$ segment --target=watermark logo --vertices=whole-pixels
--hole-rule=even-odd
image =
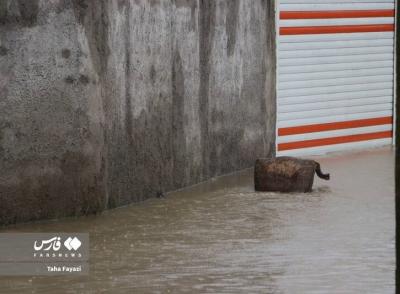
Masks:
[[[59,237],[54,237],[53,238],[46,240],[42,240],[41,242],[40,240],[40,245],[36,245],[39,243],[38,241],[35,241],[34,246],[34,250],[37,251],[43,250],[48,251],[51,249],[54,251],[58,251],[61,247],[61,241],[60,243],[61,238]]]
[[[77,250],[81,247],[82,244],[80,240],[76,237],[73,238],[69,237],[64,243],[64,245],[70,252],[72,249],[76,251]]]
[[[43,240],[39,241],[37,239],[34,243],[34,250],[37,251],[42,251],[40,250],[49,251],[51,249],[54,251],[59,251],[61,247],[61,237],[57,236],[47,240]],[[77,237],[71,238],[73,237],[69,237],[64,241],[64,245],[69,251],[74,250],[76,251],[81,247],[82,243]]]
[[[0,276],[5,275],[41,275],[64,274],[87,274],[89,266],[88,264],[89,256],[89,235],[85,233],[0,233]]]

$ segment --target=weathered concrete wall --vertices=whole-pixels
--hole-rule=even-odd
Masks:
[[[159,191],[169,191],[196,183],[215,176],[252,166],[256,157],[274,154],[275,140],[275,64],[274,1],[260,0],[34,0],[1,0],[0,5],[0,224],[91,213],[152,197]]]

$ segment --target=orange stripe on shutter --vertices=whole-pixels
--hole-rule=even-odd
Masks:
[[[337,122],[318,124],[298,126],[293,127],[279,128],[278,131],[278,136],[283,136],[301,134],[317,132],[329,131],[343,129],[344,129],[373,126],[379,125],[392,124],[394,118],[390,117],[385,117],[366,119]]]
[[[280,27],[280,35],[294,35],[315,34],[325,34],[346,33],[369,32],[379,32],[394,31],[394,24],[376,24],[374,25],[354,25],[332,26],[317,26],[295,27]]]
[[[315,147],[329,145],[333,145],[338,144],[355,142],[371,140],[377,139],[390,138],[392,137],[392,131],[384,131],[382,132],[370,133],[344,136],[327,138],[309,140],[286,143],[282,143],[278,144],[278,151],[282,151],[296,149]]]
[[[385,17],[395,17],[395,10],[335,10],[333,11],[284,11],[280,13],[280,19],[320,19],[341,18],[354,18]]]

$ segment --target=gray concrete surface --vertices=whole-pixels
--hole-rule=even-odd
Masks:
[[[211,177],[251,166],[256,157],[274,154],[275,130],[275,66],[274,1],[260,0],[124,0],[2,0],[0,7],[0,224],[91,213],[145,199],[154,196],[157,191],[169,191],[203,181]]]

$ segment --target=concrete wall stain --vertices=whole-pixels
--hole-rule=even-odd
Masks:
[[[9,50],[6,48],[2,46],[0,46],[0,56],[6,56],[7,55]]]
[[[158,6],[160,5],[160,0],[148,0],[149,4],[150,2],[151,7]]]
[[[275,135],[276,125],[276,112],[277,108],[276,85],[276,66],[277,61],[276,50],[275,6],[275,1],[262,0],[262,4],[265,12],[264,25],[265,30],[263,30],[264,35],[262,71],[262,74],[265,78],[265,82],[262,89],[266,98],[261,100],[261,108],[265,111],[263,128],[264,132],[263,142],[264,146],[264,154],[276,154],[276,139]]]
[[[151,64],[150,73],[150,79],[153,85],[153,87],[156,81],[156,75],[157,75],[154,64],[152,66]]]
[[[69,84],[73,84],[75,82],[75,78],[72,76],[68,76],[64,79],[65,83]]]
[[[4,24],[3,25],[7,22],[8,10],[8,1],[4,0],[2,1],[0,1],[0,24]]]
[[[123,54],[121,57],[123,86],[121,90],[121,102],[123,106],[122,126],[119,122],[119,117],[110,112],[116,101],[107,97],[103,97],[105,104],[107,123],[105,138],[107,151],[106,151],[108,196],[107,203],[107,208],[112,208],[129,203],[135,200],[139,202],[139,199],[132,199],[136,192],[133,187],[133,183],[138,184],[135,180],[136,162],[137,155],[135,148],[135,142],[133,108],[132,83],[131,85],[133,65],[131,56],[133,48],[132,48],[131,25],[132,18],[131,11],[131,3],[124,1],[124,3],[119,5],[118,9],[121,17],[124,21],[122,29],[121,44],[115,44],[120,47]],[[106,85],[110,84],[113,85],[113,81],[106,81]],[[107,88],[105,94],[108,96]]]
[[[62,52],[62,57],[66,59],[70,58],[71,54],[71,51],[68,49],[63,49]]]
[[[234,52],[236,43],[236,34],[238,22],[240,4],[240,0],[232,0],[227,2],[226,28],[227,38],[227,52],[228,56],[232,56]]]
[[[132,106],[131,83],[131,72],[132,68],[131,53],[132,48],[131,45],[130,28],[131,30],[131,16],[129,12],[130,10],[126,8],[126,16],[125,41],[125,83],[125,122],[126,134],[128,138],[128,142],[131,147],[134,144],[133,139],[133,125]]]
[[[72,0],[75,14],[78,21],[85,29],[92,57],[93,63],[99,76],[102,76],[105,72],[107,68],[108,58],[110,54],[110,51],[108,39],[109,27],[108,2],[107,0],[94,1],[86,0]]]
[[[198,6],[197,1],[199,0],[174,0],[175,6],[177,8],[190,8],[191,12],[191,16],[190,29],[191,31],[195,31],[196,29],[196,13]]]
[[[86,85],[90,83],[90,80],[88,76],[86,75],[81,74],[79,77],[79,82],[84,85]]]
[[[209,154],[210,150],[209,141],[209,95],[210,75],[212,59],[211,51],[213,47],[216,13],[216,3],[212,0],[199,0],[199,67],[200,73],[199,80],[200,78],[199,95],[199,112],[201,136],[202,159],[203,165],[203,169],[202,174],[203,178],[209,178]]]
[[[39,12],[39,0],[18,0],[18,4],[22,22],[28,26],[32,26],[36,24],[38,12]]]
[[[39,11],[39,0],[17,0],[13,1],[9,0],[2,0],[0,3],[0,24],[6,24],[15,26],[16,25],[20,25],[24,27],[32,27],[36,25]],[[10,7],[15,7],[16,11],[10,11]]]
[[[173,170],[173,186],[178,187],[181,185],[183,179],[185,179],[185,158],[186,152],[185,131],[184,124],[185,110],[184,106],[185,94],[185,81],[182,60],[179,51],[175,50],[172,66],[172,139],[173,163],[174,161]]]

